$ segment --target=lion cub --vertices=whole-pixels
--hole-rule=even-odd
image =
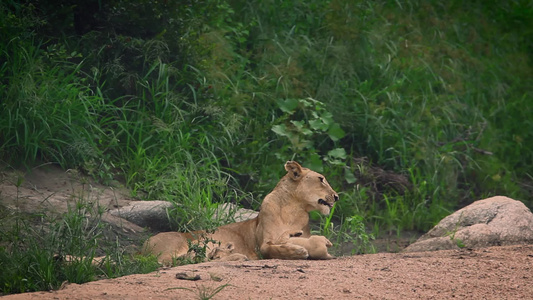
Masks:
[[[245,261],[249,260],[247,256],[243,254],[237,253],[233,253],[234,249],[234,245],[232,242],[228,242],[224,247],[221,245],[217,245],[213,247],[213,248],[207,256],[209,260],[220,261]]]
[[[191,259],[195,257],[196,253],[188,251],[188,243],[187,239],[184,235],[177,232],[163,232],[148,239],[143,246],[142,253],[152,253],[158,256],[159,263],[166,265],[172,265],[173,261],[180,258],[187,258]],[[231,241],[223,245],[217,243],[209,242],[206,246],[206,256],[205,260],[228,261],[239,261],[248,260],[247,256],[239,253],[234,253],[234,245]]]
[[[302,247],[306,250],[308,255],[307,258],[310,259],[330,259],[335,258],[328,253],[328,248],[332,247],[332,243],[324,236],[312,235],[309,238],[305,237],[300,237],[303,235],[303,231],[298,231],[294,232],[290,231],[286,231],[278,238],[277,243],[280,244],[290,244],[297,245]]]
[[[309,259],[330,259],[335,258],[328,253],[328,248],[332,246],[332,244],[325,236],[312,235],[308,238],[298,237],[289,237],[288,243],[296,244],[303,247],[308,250]]]

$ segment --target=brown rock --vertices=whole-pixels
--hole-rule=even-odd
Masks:
[[[522,202],[502,196],[497,196],[477,201],[468,206],[461,209],[445,218],[438,224],[416,242],[407,247],[403,252],[431,251],[440,250],[465,248],[477,248],[501,245],[507,245],[527,243],[533,243],[533,214]]]

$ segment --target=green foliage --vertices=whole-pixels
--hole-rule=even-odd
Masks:
[[[233,285],[226,283],[228,284],[223,284],[215,287],[206,285],[196,285],[195,289],[180,287],[166,289],[169,290],[180,289],[188,291],[196,295],[199,299],[203,300],[207,300],[211,299],[225,288]]]
[[[375,239],[374,235],[368,232],[363,217],[359,215],[354,215],[340,219],[340,225],[335,225],[334,216],[335,208],[339,205],[335,204],[329,216],[324,217],[318,214],[311,215],[322,219],[320,231],[316,233],[327,237],[334,245],[333,249],[329,250],[333,252],[342,255],[349,253],[356,254],[375,253],[376,251],[371,241]],[[349,251],[344,250],[344,248],[349,248]]]
[[[120,251],[120,245],[109,245],[104,249],[109,255],[98,265],[93,263],[97,251],[101,251],[103,234],[106,225],[101,221],[102,210],[82,197],[89,197],[81,194],[80,199],[63,215],[56,217],[44,215],[26,217],[21,215],[7,216],[2,211],[2,231],[0,235],[0,265],[3,270],[0,275],[0,294],[6,294],[58,289],[64,282],[83,283],[103,277],[116,277],[134,273],[145,273],[152,272],[159,266],[155,257],[145,257],[139,256],[132,258],[125,257]],[[36,227],[31,224],[38,223],[41,227]]]
[[[0,139],[3,143],[0,147],[0,156],[12,158],[11,161],[31,162],[39,158],[60,163],[66,167],[76,166],[101,155],[98,142],[104,134],[101,128],[103,121],[95,122],[94,117],[106,106],[99,98],[94,96],[88,87],[82,85],[84,81],[76,76],[80,66],[64,62],[56,63],[50,62],[46,55],[51,54],[48,50],[39,49],[42,45],[15,38],[3,45],[1,51],[6,59],[3,70],[1,85],[1,98]],[[71,53],[59,59],[67,59],[76,53]]]
[[[48,227],[44,225],[37,229],[32,228],[27,221],[21,220],[20,216],[15,220],[12,228],[2,234],[2,244],[9,243],[0,248],[0,261],[3,268],[2,277],[0,281],[3,293],[26,292],[58,288],[63,281],[78,283],[94,280],[96,273],[91,263],[96,251],[96,241],[100,233],[99,222],[87,219],[85,215],[86,207],[81,204],[77,204],[59,221],[54,222]],[[62,259],[66,253],[78,257],[71,262],[65,264]],[[7,217],[4,221],[8,221]]]
[[[105,278],[115,278],[132,274],[144,274],[152,272],[161,267],[155,255],[131,255],[123,253],[120,249],[122,248],[119,243],[114,247],[110,247],[104,258],[95,266],[98,274],[98,279]]]
[[[290,143],[276,152],[276,156],[281,160],[285,157],[293,156],[308,162],[309,167],[319,172],[323,172],[323,165],[322,161],[328,161],[335,165],[345,165],[344,161],[347,157],[344,148],[339,148],[331,149],[326,154],[321,157],[317,152],[321,144],[328,144],[336,142],[344,137],[345,133],[333,119],[333,115],[326,110],[325,105],[321,102],[311,98],[305,99],[289,99],[278,101],[278,106],[284,113],[276,123],[281,123],[272,126],[272,131],[279,136],[287,138]]]
[[[192,254],[191,263],[200,263],[206,261],[206,258],[208,254],[207,252],[209,243],[216,245],[217,241],[210,238],[204,236],[200,236],[197,241],[193,242],[192,243],[189,239],[188,242],[188,254]],[[218,242],[218,246],[220,246],[220,242]],[[215,230],[209,232],[211,232],[211,233]]]
[[[352,246],[351,254],[375,253],[376,250],[373,246],[371,241],[376,238],[371,234],[367,233],[366,227],[363,218],[360,216],[355,215],[345,219],[343,224],[341,226],[339,233],[345,235],[344,240],[351,240]]]

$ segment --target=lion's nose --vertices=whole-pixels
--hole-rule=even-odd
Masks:
[[[336,193],[334,196],[334,200],[335,202],[339,200],[339,197]]]

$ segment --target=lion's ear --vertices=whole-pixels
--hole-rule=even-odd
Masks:
[[[290,177],[294,180],[298,180],[301,178],[302,174],[302,167],[297,162],[293,161],[287,161],[285,164],[285,169],[288,173]]]

